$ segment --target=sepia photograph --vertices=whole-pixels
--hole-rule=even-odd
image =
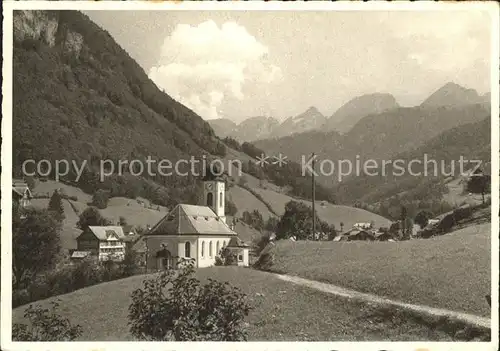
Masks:
[[[335,342],[368,342],[377,350],[376,342],[453,342],[465,349],[498,350],[499,80],[499,7],[495,2],[467,3],[388,3],[190,2],[101,2],[5,1],[4,5],[2,137],[2,256],[1,343],[4,350],[50,349],[39,342],[72,342],[66,348],[92,341],[101,350],[112,348],[102,342],[147,342],[329,342],[324,350],[343,349]]]

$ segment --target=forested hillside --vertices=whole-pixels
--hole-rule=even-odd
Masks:
[[[144,71],[115,41],[107,32],[96,25],[85,15],[76,11],[16,11],[14,16],[13,119],[13,176],[20,176],[22,163],[29,159],[54,161],[64,159],[81,165],[85,159],[88,166],[76,186],[91,194],[100,189],[109,191],[111,196],[144,197],[157,204],[169,206],[179,202],[196,202],[198,190],[193,176],[170,175],[162,176],[157,169],[158,161],[165,159],[174,164],[179,160],[201,159],[205,155],[208,160],[226,155],[226,146],[215,135],[210,125],[194,112],[176,101],[157,87],[148,77]],[[151,173],[144,169],[141,176],[134,176],[129,172],[140,173],[138,167],[122,169],[122,176],[114,175],[100,183],[97,172],[101,160],[112,160],[118,173],[118,160],[141,160],[145,168],[149,157],[157,162],[151,163]],[[310,186],[301,175],[298,166],[285,176],[297,179],[290,191],[294,194],[310,198]],[[281,177],[272,169],[258,171],[260,178],[277,179]],[[77,178],[73,169],[63,180],[71,182]],[[179,167],[181,172],[188,172],[190,165],[184,164]]]

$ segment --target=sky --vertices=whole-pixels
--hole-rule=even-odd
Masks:
[[[140,64],[151,79],[168,94],[193,110],[204,119],[227,118],[237,121],[254,116],[269,116],[281,119],[298,115],[313,105],[326,116],[331,116],[340,106],[356,96],[377,92],[393,94],[401,106],[417,106],[429,95],[448,82],[454,82],[468,88],[476,89],[480,94],[489,92],[490,82],[491,19],[489,14],[478,10],[449,11],[390,11],[302,11],[84,11],[91,19],[110,33],[118,43]]]

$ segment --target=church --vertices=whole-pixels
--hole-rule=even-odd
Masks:
[[[215,265],[215,258],[224,247],[229,247],[231,251],[236,252],[238,266],[249,266],[248,247],[238,240],[237,233],[226,223],[225,210],[225,183],[222,178],[209,174],[203,180],[203,205],[179,204],[146,233],[143,238],[146,248],[146,263],[148,271],[176,268],[180,258],[194,259],[195,268],[209,267]]]

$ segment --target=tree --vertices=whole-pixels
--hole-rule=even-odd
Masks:
[[[64,209],[61,196],[57,190],[55,190],[49,201],[48,207],[48,211],[52,213],[57,220],[61,222],[63,221],[65,217],[64,213]]]
[[[237,215],[236,214],[238,210],[235,204],[230,200],[226,198],[225,201],[225,214],[231,216]]]
[[[94,193],[92,201],[92,205],[98,208],[99,209],[104,209],[107,207],[109,198],[109,193],[110,192],[99,189]]]
[[[125,217],[121,216],[119,218],[119,225],[121,226],[125,226],[127,225],[127,221]]]
[[[50,268],[56,262],[57,256],[60,250],[60,240],[59,236],[60,228],[60,223],[55,219],[51,213],[46,210],[31,208],[21,210],[23,215],[13,217],[12,232],[13,266],[14,288],[20,288],[24,286],[26,282],[30,281],[41,272]]]
[[[430,219],[434,217],[432,213],[433,212],[431,212],[427,210],[422,210],[415,216],[414,221],[417,224],[422,228],[426,227]]]
[[[79,220],[76,225],[79,229],[84,230],[89,226],[104,226],[112,224],[109,220],[102,216],[98,209],[94,207],[90,206],[85,209],[79,216]]]
[[[242,221],[247,224],[258,230],[262,230],[264,227],[264,221],[261,213],[257,210],[253,210],[252,212],[244,211],[242,215]]]
[[[312,221],[311,208],[301,202],[291,200],[285,206],[285,212],[278,223],[276,235],[278,239],[286,239],[294,236],[300,240],[305,240],[312,233]]]
[[[245,176],[241,176],[239,179],[239,183],[238,181],[239,186],[244,187],[246,186],[247,182],[247,178]]]
[[[132,302],[129,308],[129,320],[130,330],[133,336],[141,340],[166,341],[247,341],[247,334],[243,324],[251,309],[246,296],[237,287],[232,287],[227,283],[222,283],[212,279],[208,279],[208,283],[202,285],[200,281],[194,277],[194,269],[192,264],[186,264],[175,274],[173,269],[165,271],[154,277],[144,281],[143,287],[132,292]]]
[[[35,188],[36,184],[34,177],[30,176],[25,176],[24,179],[28,187],[32,192],[34,188]]]
[[[477,174],[473,174],[468,181],[466,187],[469,193],[480,194],[482,195],[482,199],[483,205],[485,202],[485,194],[491,193],[491,178],[489,175],[485,175],[481,173]]]
[[[12,327],[12,339],[16,341],[73,341],[82,334],[82,329],[80,325],[71,325],[69,320],[61,317],[56,311],[59,305],[59,302],[51,302],[52,307],[51,310],[38,306],[34,308],[31,304],[24,313],[24,318],[29,320],[29,326],[25,324],[14,323]]]
[[[269,217],[264,226],[264,230],[271,232],[275,232],[277,228],[279,221],[276,217]]]
[[[125,256],[123,261],[120,263],[122,270],[123,275],[126,277],[130,276],[136,273],[138,269],[138,259],[136,251],[130,249],[125,252]]]

